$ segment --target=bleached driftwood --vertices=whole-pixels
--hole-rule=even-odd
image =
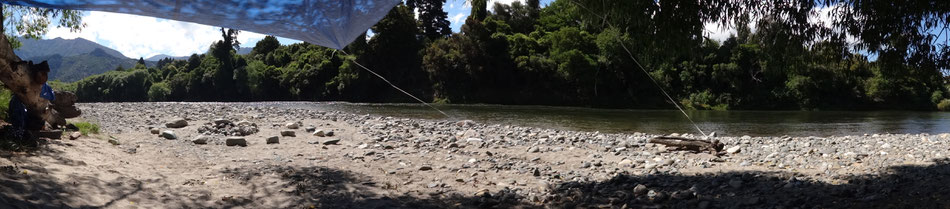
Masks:
[[[717,154],[722,150],[724,146],[722,143],[715,139],[709,141],[705,140],[693,139],[681,137],[663,136],[659,136],[648,140],[649,143],[653,143],[662,144],[668,146],[676,147],[681,149],[690,150],[698,152],[708,151],[713,154]]]

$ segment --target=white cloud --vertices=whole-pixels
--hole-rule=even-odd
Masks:
[[[819,23],[825,27],[830,28],[834,28],[834,12],[839,12],[835,10],[839,10],[850,9],[848,8],[842,8],[846,5],[838,4],[828,7],[812,9],[818,14],[816,15],[810,15],[809,19],[809,23]],[[857,39],[850,34],[846,34],[845,41],[849,44],[853,45],[853,44],[857,43]]]
[[[725,28],[721,27],[719,23],[711,22],[704,24],[704,33],[703,31],[704,36],[717,41],[722,42],[729,38],[732,35],[737,33],[737,30],[733,27]]]
[[[517,1],[521,1],[519,0],[489,0],[488,5],[489,7],[493,7],[493,6],[496,2],[499,3],[506,4],[510,5],[511,3]]]
[[[195,53],[205,53],[212,42],[222,39],[219,27],[142,16],[102,12],[88,12],[82,19],[88,26],[78,33],[74,33],[64,28],[51,28],[45,38],[49,39],[58,37],[66,39],[82,38],[96,42],[119,51],[126,56],[134,58],[143,57],[148,57],[159,54],[164,54],[174,56],[185,56]],[[250,47],[265,35],[243,31],[237,36],[243,47]]]
[[[450,19],[451,23],[455,23],[460,22],[464,17],[465,19],[466,15],[461,13],[459,13],[457,14]]]

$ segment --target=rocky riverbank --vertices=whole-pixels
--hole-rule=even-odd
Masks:
[[[673,148],[646,142],[657,134],[609,134],[479,123],[467,120],[423,120],[300,109],[276,108],[263,103],[98,103],[77,105],[83,110],[82,120],[97,122],[103,127],[103,133],[73,141],[55,141],[36,153],[5,153],[0,164],[4,168],[1,204],[53,206],[160,207],[327,208],[331,207],[362,208],[535,208],[539,207],[572,208],[950,208],[950,195],[943,185],[950,185],[950,134],[878,134],[832,137],[784,137],[714,136],[728,148],[720,155],[677,150]]]

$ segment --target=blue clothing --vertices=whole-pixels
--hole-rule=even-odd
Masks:
[[[27,110],[25,106],[16,95],[13,95],[9,102],[8,115],[9,121],[15,129],[22,129],[25,127],[27,115]]]
[[[9,102],[8,113],[8,117],[10,122],[15,129],[22,129],[26,126],[27,118],[27,110],[25,106],[17,96],[14,94]],[[50,101],[55,100],[55,94],[50,86],[44,83],[39,96]]]
[[[42,89],[40,95],[43,98],[48,100],[52,102],[53,101],[55,100],[55,94],[50,86],[45,83],[42,85]]]

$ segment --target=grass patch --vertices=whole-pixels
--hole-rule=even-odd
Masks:
[[[4,87],[0,87],[0,119],[5,120],[9,117],[8,116],[9,102],[12,97],[12,92]]]
[[[82,135],[86,135],[87,137],[90,133],[93,134],[98,134],[100,130],[100,126],[98,124],[87,122],[75,122],[77,123],[73,123],[79,130]]]

